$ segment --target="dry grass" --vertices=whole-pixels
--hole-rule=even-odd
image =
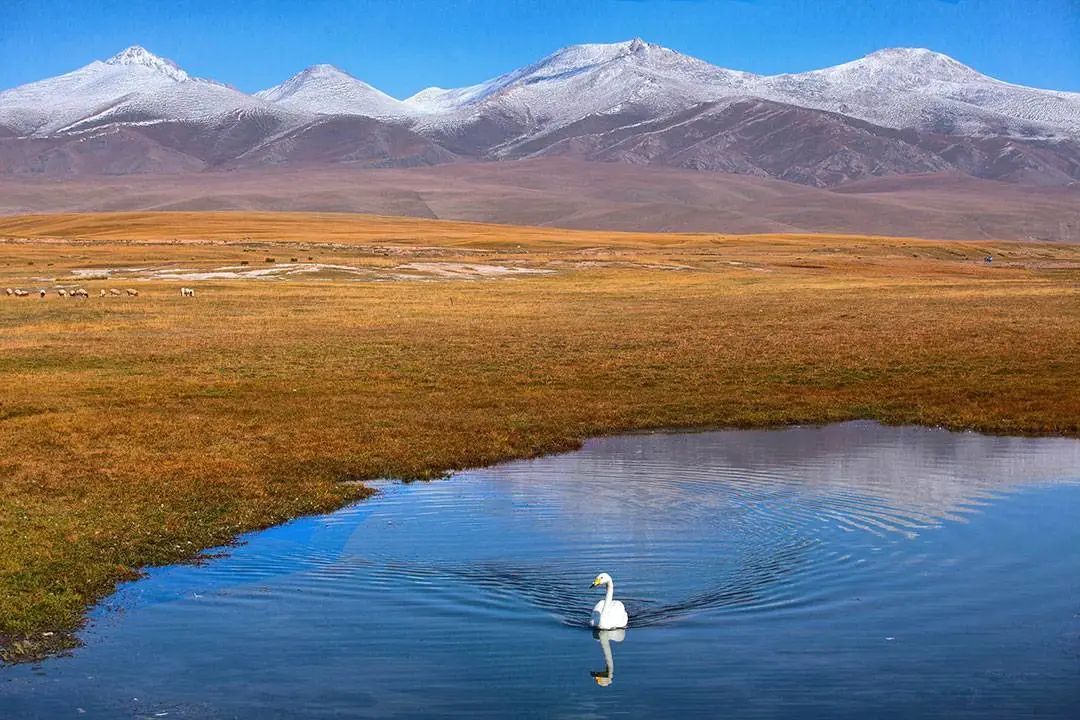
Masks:
[[[139,214],[2,219],[0,287],[52,287],[75,269],[175,264],[202,269],[300,254],[325,262],[388,268],[409,261],[478,261],[557,270],[551,275],[480,281],[362,282],[315,276],[289,281],[214,281],[198,283],[198,298],[181,299],[176,282],[86,280],[91,299],[0,297],[0,632],[11,660],[68,644],[86,606],[143,565],[181,561],[244,530],[337,506],[366,492],[343,478],[428,477],[448,470],[571,448],[586,436],[645,428],[768,425],[861,418],[973,428],[995,432],[1080,434],[1080,249],[1069,247],[840,237],[623,235],[331,215]],[[140,297],[98,299],[97,288],[138,286]],[[980,262],[988,250],[997,258],[989,268]]]

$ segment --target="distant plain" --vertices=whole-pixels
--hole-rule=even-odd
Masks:
[[[771,233],[776,232],[866,234],[951,239],[1080,242],[1080,185],[1051,187],[986,180],[950,173],[892,176],[859,181],[828,189],[757,177],[615,163],[548,158],[517,161],[465,162],[417,168],[369,168],[345,165],[315,165],[164,175],[98,176],[60,180],[0,176],[0,214],[143,210],[360,212],[413,217],[584,229],[671,232]]]

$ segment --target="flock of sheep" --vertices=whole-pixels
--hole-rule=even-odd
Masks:
[[[61,288],[56,288],[56,294],[62,297],[89,298],[89,293],[83,288]],[[118,296],[125,295],[135,297],[139,295],[139,291],[132,288],[126,288],[122,291],[115,288],[106,289],[102,288],[99,292],[99,297]],[[5,296],[27,297],[35,293],[24,289],[5,288]],[[195,297],[195,292],[194,288],[183,287],[180,291],[181,297]],[[41,298],[45,298],[47,294],[47,289],[41,289],[36,292]]]

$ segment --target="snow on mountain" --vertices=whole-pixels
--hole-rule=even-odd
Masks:
[[[194,121],[200,122],[232,115],[265,115],[298,122],[303,119],[292,117],[293,113],[214,81],[193,78],[171,61],[161,58],[138,46],[133,46],[104,61],[95,61],[70,73],[28,84],[0,93],[0,125],[19,135],[41,136],[85,129],[115,122],[133,124],[167,120]]]
[[[451,90],[435,86],[431,86],[422,90],[407,98],[402,102],[416,109],[433,109],[440,104],[440,98]]]
[[[874,52],[861,59],[828,68],[802,73],[761,77],[753,85],[752,94],[798,105],[842,113],[892,128],[912,127],[948,134],[1001,134],[1029,137],[1080,135],[1080,94],[1036,89],[1003,82],[987,76],[945,55],[921,48],[891,48]]]
[[[124,50],[104,62],[109,65],[148,67],[167,77],[178,82],[193,79],[182,69],[170,60],[156,56],[141,46],[135,45]]]
[[[308,68],[290,78],[280,85],[255,93],[256,97],[285,108],[308,113],[354,115],[382,118],[404,117],[413,113],[409,106],[332,65],[320,64]]]
[[[536,63],[476,85],[455,89],[427,88],[403,102],[417,111],[421,128],[444,130],[470,123],[485,115],[514,119],[523,126],[543,133],[588,116],[635,111],[642,116],[656,116],[681,110],[698,103],[737,97],[753,97],[845,114],[890,128],[914,128],[947,134],[1006,135],[1033,138],[1080,135],[1080,94],[1035,89],[1003,82],[983,75],[947,56],[925,49],[895,48],[878,51],[856,61],[805,73],[764,76],[721,68],[669,49],[637,39],[620,43],[569,46]]]
[[[588,115],[635,109],[647,114],[663,114],[715,98],[726,90],[744,87],[754,76],[746,73],[721,69],[705,62],[639,39],[620,43],[576,45],[564,48],[536,63],[477,85],[452,90],[428,89],[404,101],[421,113],[420,125],[437,127],[462,123],[486,109],[537,127],[551,127],[569,123]]]
[[[1028,138],[1080,137],[1080,94],[1027,88],[987,77],[949,57],[926,49],[896,48],[881,50],[853,62],[803,73],[766,76],[726,69],[637,38],[623,43],[571,45],[535,63],[476,85],[454,89],[428,88],[401,102],[331,65],[312,66],[279,85],[250,96],[214,81],[194,78],[175,64],[136,46],[72,72],[0,93],[0,135],[44,135],[116,122],[136,123],[163,120],[202,120],[230,113],[272,117],[284,124],[309,121],[314,114],[349,114],[411,122],[417,130],[446,134],[480,126],[497,128],[503,143],[512,135],[543,133],[590,116],[624,115],[643,119],[677,112],[699,103],[737,97],[753,97],[840,113],[892,128],[914,128],[955,135],[1005,135]]]

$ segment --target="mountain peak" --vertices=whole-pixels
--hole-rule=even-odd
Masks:
[[[927,48],[919,47],[887,47],[879,49],[868,54],[867,57],[895,58],[924,59],[931,58],[935,59],[954,60],[945,54]]]
[[[256,96],[273,102],[277,102],[293,95],[310,91],[314,87],[317,93],[319,88],[336,88],[337,92],[348,91],[349,88],[361,87],[365,88],[370,87],[350,74],[330,64],[315,64],[304,69],[289,78],[284,82],[277,86],[255,93]]]
[[[186,81],[192,79],[187,73],[171,60],[157,56],[139,45],[132,45],[104,62],[109,65],[139,66],[148,68],[166,76],[175,81]]]
[[[640,38],[612,43],[591,43],[566,46],[530,65],[497,78],[487,84],[505,85],[523,79],[533,83],[539,78],[555,78],[599,67],[610,63],[640,65],[661,65],[684,60],[699,62],[662,46],[646,42]]]
[[[394,117],[402,115],[405,111],[402,103],[352,75],[330,64],[317,64],[308,67],[278,85],[255,93],[257,98],[294,110],[324,114],[365,115],[371,117]]]
[[[647,42],[638,36],[630,40],[612,43],[591,43],[572,45],[563,48],[537,63],[542,64],[546,61],[554,61],[568,59],[572,61],[588,63],[600,63],[636,55],[640,55],[654,50],[674,54],[674,52],[655,44]]]
[[[331,64],[321,63],[310,66],[301,72],[300,75],[315,76],[342,76],[353,77],[348,73]]]
[[[924,48],[910,47],[894,47],[877,50],[860,59],[837,67],[842,68],[868,68],[880,71],[886,70],[919,76],[924,79],[962,81],[983,77],[977,71],[947,55]]]

